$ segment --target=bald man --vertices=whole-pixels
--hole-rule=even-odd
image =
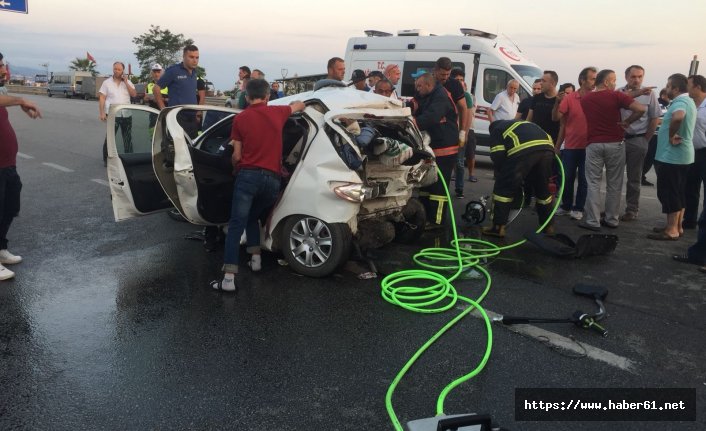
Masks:
[[[431,140],[430,144],[436,157],[436,163],[445,181],[449,184],[458,153],[458,121],[456,107],[448,93],[440,83],[436,81],[432,74],[426,73],[418,77],[415,83],[415,87],[417,92],[413,101],[413,115],[420,130],[427,132]],[[440,180],[430,186],[420,189],[420,197],[426,209],[428,222],[433,226],[440,226],[445,224],[448,219],[445,206],[448,202],[445,190]]]
[[[488,110],[489,122],[492,122],[496,120],[510,120],[515,118],[520,101],[519,96],[517,93],[519,89],[519,82],[513,79],[508,82],[505,90],[497,94]]]

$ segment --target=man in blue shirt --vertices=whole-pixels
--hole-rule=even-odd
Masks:
[[[667,226],[663,229],[655,228],[655,232],[647,237],[655,240],[676,240],[683,234],[682,223],[685,210],[685,189],[686,179],[690,164],[694,163],[693,133],[696,120],[696,107],[694,102],[687,93],[687,77],[681,74],[675,74],[670,76],[666,87],[668,95],[672,100],[658,133],[658,140],[655,158],[655,167],[657,175],[657,195],[662,207],[662,212],[667,214]]]
[[[187,45],[183,51],[183,60],[181,63],[169,66],[153,88],[153,93],[156,102],[161,110],[166,106],[161,95],[161,88],[169,87],[169,106],[185,104],[197,104],[197,77],[195,71],[199,62],[199,52],[197,47],[193,45]]]
[[[161,89],[169,87],[169,97],[168,106],[182,105],[187,104],[197,104],[197,78],[196,71],[199,61],[199,53],[198,48],[194,45],[188,45],[183,50],[183,62],[170,66],[163,74],[153,88],[153,93],[155,101],[161,110],[166,106],[161,94]],[[179,122],[187,133],[193,138],[197,135],[198,127],[198,123],[194,112],[182,112],[179,118]]]

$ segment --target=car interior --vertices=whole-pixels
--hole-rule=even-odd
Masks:
[[[337,132],[328,126],[326,130],[338,153],[349,168],[353,170],[359,170],[376,163],[380,164],[379,157],[373,153],[373,145],[378,138],[389,138],[409,146],[413,149],[413,156],[401,164],[408,166],[415,165],[422,159],[433,157],[421,148],[410,132],[409,125],[407,119],[376,118],[368,115],[358,122],[361,128],[370,128],[375,131],[370,144],[363,144],[360,138],[363,134],[356,136],[346,129],[346,125],[350,123],[350,120],[336,120],[349,137],[351,141],[358,145],[359,152],[364,156],[364,161],[349,145]]]
[[[198,191],[198,212],[206,220],[215,224],[228,223],[233,186],[233,169],[231,164],[232,148],[229,144],[233,119],[236,115],[230,115],[217,122],[196,139],[189,150],[194,169],[194,175]],[[310,126],[306,119],[296,113],[288,119],[283,129],[283,154],[282,167],[283,189],[285,188],[290,174],[295,170],[297,165],[302,158],[309,133]]]
[[[124,135],[119,126],[115,130],[115,142],[118,155],[122,162],[133,198],[135,207],[138,211],[146,213],[170,207],[171,203],[156,179],[152,166],[151,150],[151,127],[156,119],[156,114],[146,111],[130,110],[131,127],[128,134]],[[127,152],[124,139],[131,139],[131,151]]]

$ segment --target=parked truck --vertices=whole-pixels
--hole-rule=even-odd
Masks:
[[[47,94],[50,98],[54,95],[62,95],[67,98],[78,97],[82,96],[82,85],[84,79],[93,76],[91,72],[81,71],[70,71],[66,72],[61,72],[53,73],[47,87]]]
[[[82,96],[85,100],[94,99],[98,99],[98,93],[100,88],[102,84],[108,77],[102,76],[92,76],[88,77],[84,77],[82,81],[81,88],[81,92]]]

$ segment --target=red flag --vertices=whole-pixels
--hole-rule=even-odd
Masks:
[[[88,52],[87,51],[87,56],[86,58],[90,61],[94,63],[96,63],[96,61],[94,57]]]

